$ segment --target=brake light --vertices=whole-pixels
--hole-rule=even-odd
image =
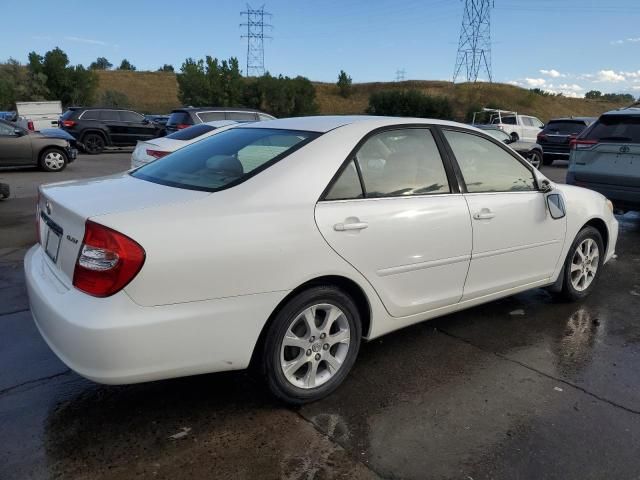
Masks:
[[[546,134],[542,133],[539,133],[537,136],[537,142],[544,141],[548,138],[547,137]]]
[[[161,158],[167,155],[172,152],[147,149],[146,151],[147,155],[157,159]]]
[[[587,139],[577,139],[575,138],[570,141],[570,149],[572,150],[576,150],[587,149],[592,147],[598,143],[598,141],[597,140]]]
[[[130,238],[114,230],[87,219],[85,227],[85,233],[79,256],[74,270],[73,285],[80,290],[88,294],[98,297],[105,297],[115,294],[127,285],[137,274],[143,266],[145,259],[145,251],[139,244]]]
[[[34,131],[34,125],[33,121],[30,120],[27,122],[27,126],[28,130],[33,131]]]
[[[76,123],[75,121],[71,120],[63,120],[62,122],[62,126],[69,128],[73,127]]]
[[[186,124],[177,124],[176,127],[178,130],[187,128],[191,126],[192,125]]]

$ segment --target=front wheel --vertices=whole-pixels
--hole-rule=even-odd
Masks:
[[[318,400],[330,394],[343,382],[353,365],[358,354],[361,338],[361,324],[358,310],[352,299],[342,291],[332,286],[316,286],[304,291],[293,298],[277,313],[269,328],[264,347],[262,363],[269,388],[274,395],[290,404],[298,405]]]
[[[569,251],[565,262],[563,287],[561,292],[563,297],[568,300],[573,301],[583,298],[590,294],[593,289],[601,270],[603,259],[605,254],[602,237],[599,231],[592,227],[585,227],[577,235]]]
[[[51,172],[58,172],[63,170],[66,166],[68,162],[68,159],[66,155],[63,151],[56,149],[48,149],[41,153],[40,164],[41,168],[46,171]]]

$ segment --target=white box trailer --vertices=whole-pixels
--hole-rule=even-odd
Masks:
[[[57,128],[59,118],[62,113],[62,106],[60,101],[34,101],[32,102],[16,102],[16,110],[19,117],[31,127],[31,121],[33,128],[28,128],[37,131],[47,128]]]

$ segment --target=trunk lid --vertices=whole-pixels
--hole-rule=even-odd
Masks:
[[[573,169],[575,173],[575,180],[579,182],[606,184],[621,186],[640,187],[640,144],[602,142],[589,149],[573,151],[572,155]]]
[[[198,200],[206,197],[210,193],[165,186],[134,178],[125,173],[112,176],[76,181],[63,182],[41,186],[39,191],[38,214],[38,224],[40,243],[47,254],[47,261],[57,275],[67,286],[71,286],[76,262],[83,240],[86,220],[92,218],[100,224],[99,216],[127,211]]]

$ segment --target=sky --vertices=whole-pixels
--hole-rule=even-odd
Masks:
[[[271,12],[269,38],[264,40],[265,66],[271,74],[302,75],[317,81],[335,81],[342,68],[357,82],[393,81],[398,70],[405,70],[405,79],[452,80],[463,9],[463,0],[264,0],[265,10]],[[243,0],[192,0],[180,2],[160,0],[56,1],[24,1],[0,0],[4,4],[0,62],[12,57],[24,63],[32,50],[42,54],[58,45],[67,53],[72,63],[88,65],[98,57],[106,57],[116,66],[125,57],[140,70],[154,70],[167,62],[178,70],[186,57],[202,58],[207,55],[219,58],[238,57],[243,70],[246,64],[246,40],[241,39],[241,12],[248,4]],[[493,81],[579,96],[592,89],[608,92],[628,92],[640,96],[640,0],[495,0],[491,21]],[[253,0],[252,7],[261,7],[263,0]]]

